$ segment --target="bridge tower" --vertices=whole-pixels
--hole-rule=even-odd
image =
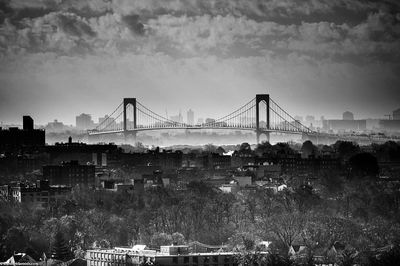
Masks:
[[[260,136],[265,135],[267,139],[268,143],[270,140],[270,131],[266,131],[270,129],[270,101],[269,94],[257,94],[256,97],[256,133],[257,143],[260,143]],[[266,121],[266,128],[261,128],[260,125],[260,103],[263,103],[263,101],[266,105],[266,115],[265,113]]]
[[[133,129],[136,129],[137,127],[137,113],[136,98],[124,98],[123,101],[123,134],[124,132],[125,141],[128,141],[132,136],[133,141],[136,142],[136,138],[137,132],[135,131],[130,131],[132,130],[128,128],[127,117],[127,107],[128,105],[132,105],[133,107]]]

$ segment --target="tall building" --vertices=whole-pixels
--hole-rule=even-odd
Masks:
[[[27,116],[23,116],[23,130],[33,130],[34,128],[34,123],[33,119],[29,116],[25,115]]]
[[[98,120],[98,124],[100,124],[107,120],[109,117],[110,116],[106,115],[103,117],[99,117]]]
[[[343,113],[343,120],[354,120],[354,114],[351,112],[347,111]]]
[[[194,114],[193,110],[189,109],[187,112],[187,124],[192,125],[194,124]]]
[[[49,165],[43,166],[43,178],[49,181],[50,185],[63,185],[73,187],[77,185],[91,188],[95,186],[95,165],[82,165],[77,162],[79,161],[71,161],[69,162],[64,162],[60,165]]]
[[[314,123],[315,121],[315,117],[311,115],[307,115],[305,119],[306,122],[310,123]]]
[[[172,116],[170,118],[171,120],[179,123],[183,123],[183,117],[181,113],[181,111],[178,115]]]
[[[83,130],[92,129],[94,125],[94,122],[93,122],[90,114],[87,114],[83,113],[78,116],[76,116],[76,127],[79,129]]]
[[[56,118],[53,122],[49,122],[46,126],[46,131],[51,132],[59,132],[64,130],[65,129],[65,125],[61,122],[59,122]]]
[[[215,121],[215,119],[210,118],[206,118],[205,122],[206,124],[210,123],[214,123]]]

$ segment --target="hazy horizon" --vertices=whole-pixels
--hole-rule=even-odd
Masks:
[[[57,3],[50,1],[0,0],[0,122],[22,124],[22,115],[30,114],[38,125],[57,119],[68,125],[75,124],[75,115],[90,113],[96,123],[98,118],[113,111],[124,97],[134,97],[160,115],[176,115],[180,109],[185,120],[188,108],[194,110],[196,118],[217,118],[229,113],[253,98],[257,94],[268,94],[293,116],[313,115],[317,120],[322,116],[341,119],[343,111],[353,111],[355,119],[370,118],[382,118],[400,107],[400,49],[400,4],[396,1],[288,1],[216,0],[164,1],[93,0],[83,1],[68,0]]]

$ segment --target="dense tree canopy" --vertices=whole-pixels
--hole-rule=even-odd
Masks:
[[[153,246],[168,244],[181,244],[196,241],[214,245],[228,244],[232,247],[245,251],[256,251],[258,242],[262,240],[271,241],[274,255],[268,258],[271,262],[284,260],[291,245],[300,243],[306,245],[310,254],[325,254],[336,243],[340,243],[348,249],[348,260],[355,259],[353,251],[364,254],[389,245],[397,245],[400,241],[400,186],[395,182],[383,182],[376,178],[363,178],[367,176],[375,176],[377,172],[377,161],[383,159],[378,153],[373,155],[360,152],[359,147],[351,143],[340,142],[335,144],[342,157],[347,157],[351,171],[342,173],[335,171],[321,172],[312,177],[316,180],[313,185],[305,182],[278,193],[265,189],[244,190],[236,194],[223,193],[217,189],[203,182],[191,182],[183,189],[178,190],[160,187],[146,189],[143,194],[130,194],[122,192],[109,192],[89,190],[78,187],[74,188],[69,198],[55,202],[45,209],[32,209],[23,205],[0,202],[0,258],[3,262],[16,251],[21,252],[26,251],[37,260],[44,252],[49,255],[64,253],[67,249],[77,257],[82,256],[85,250],[96,247],[106,248],[136,244],[145,244]],[[271,145],[265,142],[255,149],[256,153],[292,154],[294,150],[287,144]],[[252,151],[246,143],[242,148],[246,151]],[[61,233],[65,241],[59,239],[52,243]],[[395,145],[389,142],[388,147]]]

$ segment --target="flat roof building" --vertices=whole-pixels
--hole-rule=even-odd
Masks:
[[[76,117],[76,127],[81,130],[84,130],[91,129],[94,127],[94,123],[90,114],[87,114],[83,113],[77,116]]]
[[[354,120],[354,114],[351,112],[347,111],[343,113],[343,120]]]
[[[0,147],[6,147],[27,146],[45,146],[45,130],[34,129],[34,123],[33,119],[29,116],[23,116],[23,128],[22,130],[16,127],[11,127],[4,130],[0,127]]]
[[[36,185],[31,185],[20,183],[16,185],[6,185],[1,187],[1,197],[6,200],[10,202],[18,202],[24,204],[26,204],[40,208],[46,208],[50,203],[54,202],[59,199],[64,199],[69,195],[71,191],[71,187],[61,186],[50,186],[47,180],[38,180]]]
[[[366,120],[354,120],[346,119],[348,120],[343,119],[345,120],[324,120],[323,123],[323,128],[326,132],[331,130],[335,132],[348,131],[365,131],[367,127],[366,126],[367,123]]]
[[[59,165],[47,165],[43,166],[43,178],[50,181],[50,185],[63,185],[73,187],[77,185],[90,188],[95,188],[95,165],[82,165],[77,161],[73,161],[68,162],[64,162]]]
[[[189,247],[185,245],[172,246],[161,246],[159,251],[147,249],[141,245],[139,249],[137,246],[131,247],[119,247],[109,250],[100,249],[98,250],[88,250],[86,253],[87,266],[104,266],[112,265],[121,266],[130,265],[135,266],[147,264],[152,265],[190,266],[194,265],[199,266],[211,265],[216,266],[236,266],[237,264],[235,257],[238,254],[234,252],[218,252],[196,253],[190,252]],[[268,254],[265,252],[260,252],[263,253]]]

